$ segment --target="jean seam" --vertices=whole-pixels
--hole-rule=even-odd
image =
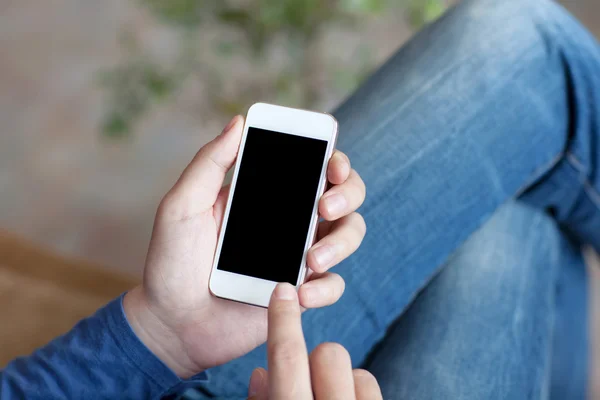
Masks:
[[[524,194],[531,186],[543,176],[559,164],[565,157],[565,152],[561,151],[548,162],[537,168],[530,174],[530,178],[516,191],[515,198],[517,198]]]
[[[583,184],[583,189],[588,198],[593,205],[600,211],[600,193],[594,188],[586,174],[584,164],[571,152],[566,152],[566,161],[579,173],[584,177]]]

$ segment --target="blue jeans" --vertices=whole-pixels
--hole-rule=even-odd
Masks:
[[[336,305],[304,313],[303,324],[309,350],[324,341],[337,341],[348,349],[356,367],[365,365],[378,376],[386,399],[494,399],[583,398],[586,389],[587,359],[586,313],[586,280],[579,246],[585,242],[600,250],[600,48],[587,31],[557,4],[544,0],[466,0],[414,37],[335,112],[340,124],[339,148],[347,153],[368,186],[367,200],[362,209],[369,231],[361,250],[335,269],[346,279],[346,293]],[[264,345],[244,357],[210,371],[211,379],[202,389],[211,397],[244,398],[252,369],[267,364]]]

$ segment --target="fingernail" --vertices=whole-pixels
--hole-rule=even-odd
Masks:
[[[324,199],[326,209],[327,209],[330,214],[335,215],[343,213],[347,205],[347,201],[343,195],[338,193],[339,194],[334,194],[329,196]]]
[[[264,385],[263,378],[263,374],[262,370],[257,368],[252,372],[249,385],[248,391],[249,397],[255,396],[259,394],[261,390]]]
[[[281,283],[276,286],[276,287],[274,291],[274,296],[279,299],[282,300],[293,300],[295,299],[297,295],[296,291],[294,287],[288,283]]]
[[[225,127],[222,132],[222,134],[227,132],[232,129],[235,124],[236,124],[238,117],[236,114],[231,120]]]
[[[317,303],[321,299],[328,298],[330,291],[328,288],[311,286],[307,286],[305,285],[303,289],[303,295],[304,299],[308,304],[306,305],[312,305]]]
[[[335,257],[335,251],[332,246],[328,245],[323,245],[313,249],[312,252],[318,265],[322,268],[326,268],[333,261]]]

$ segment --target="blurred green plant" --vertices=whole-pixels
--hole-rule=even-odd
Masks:
[[[314,49],[325,29],[334,25],[354,27],[363,19],[379,15],[393,8],[401,7],[414,29],[437,17],[445,10],[445,0],[166,0],[137,0],[152,13],[154,17],[174,30],[179,38],[179,56],[173,66],[167,66],[142,52],[129,34],[123,40],[127,55],[121,64],[102,74],[101,80],[108,98],[108,109],[103,122],[102,130],[108,137],[117,138],[127,135],[152,104],[165,100],[193,74],[201,78],[210,87],[211,103],[215,111],[229,114],[242,112],[250,103],[260,99],[310,109],[319,99],[319,86],[314,81],[314,67],[317,55]],[[267,82],[242,82],[234,92],[221,90],[228,78],[226,71],[219,64],[233,58],[273,74],[269,67],[272,59],[276,57],[281,64],[281,55],[275,56],[268,51],[274,46],[284,50],[283,63]],[[370,49],[360,48],[354,65],[342,65],[329,72],[333,88],[344,95],[354,89],[373,67]],[[210,46],[217,59],[215,66],[206,60],[206,53],[198,51],[198,40],[204,25],[229,32]]]

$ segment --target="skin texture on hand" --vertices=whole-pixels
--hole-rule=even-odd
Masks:
[[[308,356],[301,324],[301,310],[295,290],[290,284],[279,284],[273,293],[268,311],[268,335],[267,346],[269,371],[259,368],[252,372],[249,388],[249,399],[256,400],[375,400],[383,398],[377,381],[367,370],[353,370],[349,354],[344,347],[335,343],[325,343],[318,346]]]
[[[267,335],[267,310],[218,298],[209,293],[208,285],[215,249],[228,195],[228,187],[222,187],[226,172],[235,164],[243,129],[243,118],[237,115],[218,137],[201,149],[184,171],[178,181],[162,200],[157,212],[145,266],[143,284],[125,295],[124,309],[133,330],[146,346],[181,377],[186,378],[204,370],[227,362],[248,352],[266,341]],[[356,210],[364,201],[365,187],[359,175],[351,168],[349,160],[343,153],[336,151],[328,165],[327,175],[331,187],[323,196],[319,204],[319,212],[325,220],[318,228],[316,244],[308,251],[307,264],[313,272],[299,290],[300,304],[306,308],[322,307],[334,303],[343,294],[344,282],[340,276],[326,271],[357,250],[366,232],[365,222]]]

